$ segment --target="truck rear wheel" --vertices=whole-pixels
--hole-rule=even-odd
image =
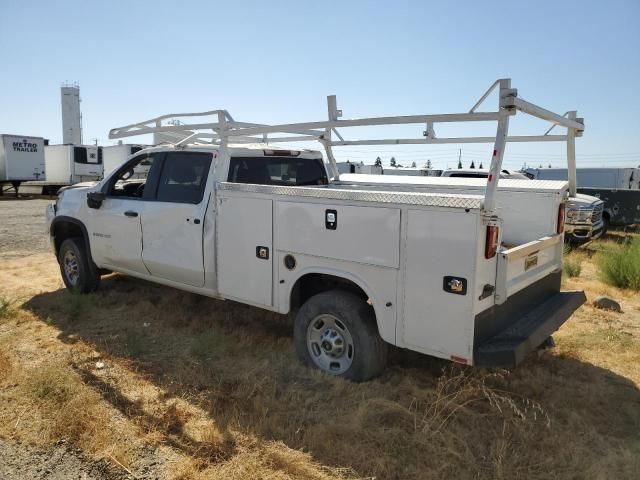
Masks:
[[[58,257],[62,278],[65,285],[69,290],[75,293],[90,293],[98,288],[100,281],[100,276],[91,265],[82,238],[70,238],[63,241],[59,251]]]
[[[379,335],[372,307],[360,297],[342,290],[331,290],[313,296],[301,307],[296,316],[294,328],[294,339],[296,351],[301,360],[306,364],[330,374],[343,377],[358,382],[366,381],[380,374],[385,368],[387,357],[387,345]]]

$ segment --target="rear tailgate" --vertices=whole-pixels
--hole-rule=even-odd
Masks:
[[[509,297],[553,272],[561,269],[562,262],[563,242],[562,234],[547,236],[519,246],[498,252],[495,301],[497,305],[503,304]]]
[[[582,291],[560,292],[562,255],[564,243],[562,234],[542,238],[498,253],[495,301],[494,305],[476,315],[474,322],[474,364],[487,367],[512,367],[522,361],[529,352],[538,346],[564,323],[587,299]]]

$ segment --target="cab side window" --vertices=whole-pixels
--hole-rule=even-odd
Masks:
[[[151,174],[152,168],[156,163],[156,170],[159,162],[160,154],[145,154],[134,158],[125,165],[118,171],[110,182],[107,196],[128,198],[135,199],[149,199],[153,192],[146,188],[147,184],[151,182]]]
[[[202,201],[213,155],[209,153],[191,152],[172,152],[166,154],[158,183],[156,201],[197,204]]]

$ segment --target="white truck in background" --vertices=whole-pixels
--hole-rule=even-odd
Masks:
[[[489,169],[475,169],[471,168],[465,169],[459,168],[461,169],[447,169],[441,172],[440,176],[444,177],[457,178],[487,178],[489,173]],[[500,179],[528,179],[528,177],[522,173],[504,169],[500,171]]]
[[[44,157],[45,139],[41,137],[23,136],[8,134],[0,134],[0,196],[4,193],[5,186],[10,184],[16,196],[18,195],[18,189],[20,184],[28,181],[37,180],[44,177],[45,164]]]
[[[433,176],[440,176],[443,170],[431,169],[427,168],[407,167],[390,167],[384,169],[383,173],[384,175],[405,176],[416,176],[420,177]]]
[[[580,168],[576,170],[577,180],[578,187],[620,190],[640,190],[640,168],[626,167],[599,167],[597,168]],[[524,173],[530,178],[544,180],[567,180],[569,171],[565,168],[527,168]]]
[[[339,174],[346,173],[371,174],[376,175],[380,175],[384,172],[382,166],[378,165],[367,165],[362,162],[352,162],[348,160],[343,162],[337,162],[336,164]]]
[[[102,272],[114,271],[219,299],[230,299],[282,314],[295,313],[293,341],[299,357],[311,367],[359,382],[373,377],[384,369],[389,344],[470,365],[511,367],[522,361],[526,354],[543,343],[586,300],[583,291],[560,292],[565,199],[572,191],[572,182],[527,182],[497,187],[505,141],[536,141],[540,137],[508,137],[508,118],[522,111],[567,128],[567,135],[555,135],[551,140],[566,141],[569,149],[585,127],[572,111],[567,119],[520,99],[508,80],[498,80],[468,113],[341,120],[334,96],[328,97],[329,120],[294,124],[268,125],[235,121],[226,110],[165,116],[111,130],[110,138],[187,130],[194,132],[176,143],[144,149],[97,184],[66,188],[47,210],[49,233],[66,287],[85,294],[98,288]],[[458,143],[494,141],[494,152],[488,179],[453,179],[464,182],[463,189],[455,190],[428,183],[419,189],[382,184],[360,185],[338,174],[332,148],[348,144]],[[395,139],[345,140],[337,129],[377,125],[425,124],[431,133],[435,122],[497,121],[497,137]],[[535,223],[527,216],[511,214],[500,206],[502,194],[522,197],[537,214]],[[273,147],[274,143],[318,140],[326,151],[328,167],[319,151]],[[215,115],[216,122],[161,126],[164,118]],[[499,109],[487,113],[474,110],[498,86]],[[135,168],[144,163],[151,165],[147,177],[133,179]]]

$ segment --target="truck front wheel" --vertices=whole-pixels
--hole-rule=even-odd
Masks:
[[[90,293],[98,288],[100,281],[100,275],[91,268],[90,260],[87,255],[82,238],[69,238],[64,240],[59,250],[58,259],[62,277],[66,287],[74,293]]]
[[[364,300],[356,295],[342,290],[331,290],[313,296],[301,307],[296,316],[294,330],[294,339],[296,351],[301,360],[308,365],[328,373],[358,382],[366,381],[380,374],[385,368],[387,357],[387,345],[379,335],[372,307]]]

